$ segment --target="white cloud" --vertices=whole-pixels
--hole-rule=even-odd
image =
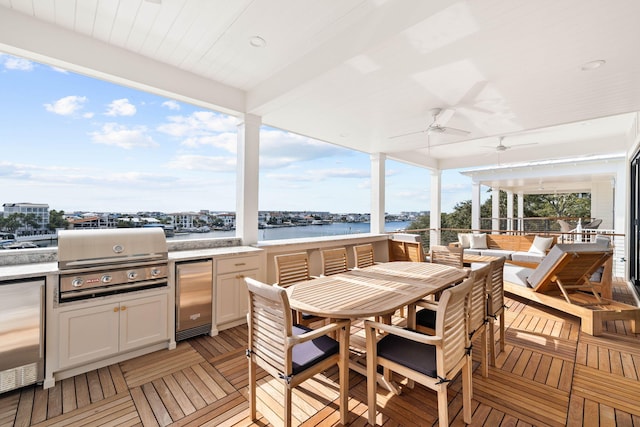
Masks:
[[[159,126],[159,130],[176,137],[183,137],[193,135],[209,134],[211,132],[231,132],[236,130],[236,119],[227,116],[212,112],[204,111],[198,111],[188,116],[172,116],[168,117],[169,123]]]
[[[87,98],[83,96],[68,96],[58,100],[51,104],[44,104],[46,110],[55,114],[66,116],[71,116],[78,112],[83,108],[83,104],[87,103]]]
[[[159,146],[150,136],[146,135],[147,128],[143,126],[139,126],[131,128],[115,123],[105,123],[100,132],[91,132],[90,134],[94,143],[120,147],[126,149],[139,148],[154,147]]]
[[[136,114],[136,107],[130,103],[128,99],[124,98],[122,99],[118,99],[113,101],[108,105],[108,109],[105,115],[110,116],[132,116]]]
[[[347,156],[353,153],[349,150],[333,145],[306,137],[278,130],[262,130],[260,137],[261,141],[260,150],[260,168],[270,169],[288,166],[301,162],[315,160],[337,156]]]
[[[196,148],[202,146],[211,146],[220,148],[235,154],[237,151],[237,133],[223,132],[225,133],[197,136],[189,137],[182,140],[181,145],[191,148]]]
[[[0,58],[2,61],[5,69],[11,70],[26,71],[32,71],[35,67],[34,63],[28,60],[22,58],[16,57],[9,55],[1,55]]]
[[[213,172],[235,172],[236,168],[236,158],[234,157],[208,156],[196,155],[180,155],[171,161],[167,166],[172,169],[191,170],[199,170]]]
[[[166,101],[161,104],[162,106],[170,109],[171,110],[179,110],[181,109],[180,105],[177,101],[171,100],[167,101]]]

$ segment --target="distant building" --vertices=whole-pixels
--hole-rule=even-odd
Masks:
[[[22,203],[3,203],[4,212],[3,215],[5,218],[13,214],[33,215],[38,224],[32,227],[25,224],[20,227],[16,230],[16,235],[29,234],[45,234],[48,232],[49,218],[49,204]]]
[[[231,229],[235,229],[236,223],[236,217],[235,213],[220,213],[216,215],[217,218],[223,221],[224,227],[224,228]]]

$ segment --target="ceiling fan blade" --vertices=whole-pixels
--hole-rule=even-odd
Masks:
[[[452,117],[455,113],[455,110],[451,109],[443,109],[438,113],[436,117],[436,121],[440,126],[444,126]]]
[[[511,147],[515,148],[520,147],[532,145],[536,145],[539,143],[535,142],[534,143],[530,143],[516,144],[512,144]]]
[[[472,132],[464,130],[455,128],[447,127],[445,127],[441,129],[443,129],[444,133],[454,134],[463,135],[468,135]]]
[[[427,132],[426,128],[425,130],[416,131],[392,136],[387,139],[393,139],[397,138],[404,137],[416,134],[423,133]]]

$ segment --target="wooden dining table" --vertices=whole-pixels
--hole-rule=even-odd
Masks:
[[[387,262],[360,269],[355,269],[334,275],[321,277],[298,283],[288,288],[289,303],[293,309],[318,316],[336,319],[359,319],[376,316],[386,316],[427,296],[438,293],[464,279],[468,274],[466,270],[443,265],[421,262]]]
[[[407,306],[407,327],[415,328],[415,302],[430,295],[436,294],[461,281],[469,275],[467,270],[438,264],[421,262],[399,262],[379,263],[359,270],[355,269],[342,273],[316,278],[293,285],[287,289],[291,309],[331,319],[360,319],[372,317],[378,317],[384,322],[390,323],[392,314],[397,310]],[[349,368],[366,376],[366,368],[361,362],[365,360],[362,352],[356,360],[350,359]],[[378,384],[399,394],[399,388],[382,375],[378,375]]]

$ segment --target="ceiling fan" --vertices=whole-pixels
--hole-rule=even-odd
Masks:
[[[433,119],[431,123],[425,129],[421,130],[393,136],[390,137],[390,139],[407,136],[420,133],[427,133],[427,135],[434,133],[458,135],[465,136],[470,134],[470,132],[465,130],[444,126],[450,119],[455,114],[455,110],[449,109],[434,108],[430,112]]]
[[[497,146],[483,146],[487,148],[492,148],[499,153],[502,152],[507,151],[508,149],[530,145],[535,145],[538,143],[528,143],[513,145],[504,145],[503,141],[505,137],[501,136],[500,138],[499,136],[499,142]]]

